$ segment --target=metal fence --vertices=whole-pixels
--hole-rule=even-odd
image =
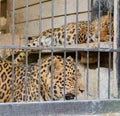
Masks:
[[[90,47],[92,43],[89,42],[89,38],[86,42],[86,48],[79,47],[78,38],[78,25],[76,25],[76,45],[69,47],[67,46],[66,39],[67,15],[67,0],[64,0],[64,30],[65,28],[64,35],[64,43],[63,47],[58,46],[54,46],[54,42],[52,38],[51,47],[42,47],[41,44],[37,47],[30,47],[28,46],[29,40],[28,41],[29,33],[29,9],[30,5],[28,0],[26,0],[26,6],[25,4],[26,14],[26,21],[25,25],[26,29],[25,36],[25,45],[24,47],[16,46],[15,43],[15,0],[12,0],[11,3],[12,7],[11,24],[12,42],[10,46],[6,46],[2,45],[1,44],[0,49],[4,49],[7,48],[12,49],[12,69],[14,69],[16,65],[14,63],[14,57],[15,59],[14,50],[17,49],[24,49],[25,51],[25,67],[29,67],[28,58],[29,54],[29,50],[39,50],[38,56],[40,60],[41,58],[42,60],[42,52],[45,51],[50,51],[50,55],[51,59],[54,57],[55,51],[63,51],[64,66],[65,68],[66,64],[67,56],[68,52],[73,51],[74,51],[75,57],[75,63],[79,65],[79,52],[86,52],[86,56],[87,62],[86,60],[85,85],[85,90],[84,95],[85,93],[85,98],[79,99],[78,100],[77,93],[75,93],[75,99],[73,100],[66,100],[65,97],[65,91],[66,91],[65,87],[64,87],[64,91],[63,100],[58,101],[54,101],[53,98],[52,92],[53,86],[53,78],[52,78],[51,79],[51,86],[50,90],[51,100],[49,101],[41,101],[27,102],[27,96],[26,97],[24,102],[19,102],[21,103],[16,102],[8,103],[0,103],[0,116],[33,116],[58,115],[62,116],[67,115],[71,115],[75,116],[80,115],[94,115],[101,114],[110,113],[110,116],[113,113],[120,113],[120,103],[119,99],[120,93],[119,87],[120,88],[119,75],[120,77],[119,68],[120,64],[119,53],[120,52],[119,47],[119,16],[120,12],[119,7],[119,0],[114,0],[114,39],[112,43],[110,39],[109,38],[108,44],[108,48],[105,49],[101,48],[100,36],[100,32],[99,30],[98,33],[98,39],[97,48],[92,48]],[[90,70],[90,65],[89,60],[90,62],[90,56],[91,52],[96,53],[97,53],[97,76],[96,83],[97,83],[96,87],[97,91],[95,97],[95,98],[90,99],[89,94],[89,84],[90,84],[89,80],[91,76]],[[100,62],[102,53],[108,53],[108,69],[107,76],[108,74],[107,87],[108,87],[107,91],[104,91],[107,93],[107,97],[105,99],[101,99],[101,90],[100,85],[101,75],[100,70],[101,72],[101,66]],[[112,76],[111,73],[111,67],[112,67],[113,73],[113,78],[117,79],[117,86],[118,90],[117,92],[118,96],[116,98],[112,98],[111,95],[111,88],[114,86],[111,86],[111,82],[110,77]],[[53,38],[54,34],[54,25],[55,19],[54,14],[55,11],[54,6],[55,0],[51,0],[51,25],[52,31],[51,33]],[[39,35],[41,35],[42,31],[42,0],[40,0],[39,3],[39,9],[40,13],[39,20]],[[90,0],[87,0],[88,8],[87,24],[90,25],[91,15],[91,10],[90,6],[91,2]],[[80,0],[76,0],[76,24],[78,24],[79,20],[79,16],[78,18],[79,12],[79,5],[81,5]],[[14,101],[14,86],[15,70],[12,70],[12,101]],[[27,94],[27,78],[28,68],[26,68],[25,73],[25,90],[26,96]],[[101,6],[100,1],[102,0],[99,0],[99,3],[98,22],[100,22],[100,6]],[[64,67],[64,86],[65,86],[66,75],[66,71]],[[51,69],[51,78],[54,73],[54,69],[53,65],[52,65]],[[76,79],[78,75],[77,69],[78,65],[76,65]],[[87,31],[88,34],[90,30],[90,26],[89,25]],[[100,30],[100,23],[98,25],[98,29]],[[77,84],[78,82],[76,80],[76,91],[77,89]],[[40,88],[39,86],[38,92],[40,95]],[[111,43],[113,44],[113,48],[111,48]],[[111,65],[111,60],[113,63],[113,67]],[[0,9],[2,4],[1,0],[0,5]],[[111,25],[110,27],[110,34],[111,32]],[[41,62],[39,59],[39,64],[41,64]],[[39,40],[39,43],[41,43],[41,40]],[[93,4],[95,2],[92,0]],[[53,59],[51,63],[53,64]],[[40,87],[40,81],[39,83],[38,81],[39,85]],[[0,15],[2,14],[1,10]],[[38,68],[41,69],[41,67]]]

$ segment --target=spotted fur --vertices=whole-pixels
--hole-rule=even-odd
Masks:
[[[48,29],[48,30],[42,32],[41,36],[38,37],[34,39],[30,38],[29,37],[29,41],[28,46],[31,47],[39,47],[40,45],[44,47],[50,47],[53,40],[53,45],[56,46],[63,46],[66,42],[66,45],[70,45],[75,46],[76,43],[80,44],[82,43],[86,43],[89,38],[89,42],[94,42],[98,41],[99,35],[98,37],[99,33],[100,33],[100,40],[101,42],[105,42],[113,39],[114,33],[113,22],[113,17],[110,21],[110,17],[109,13],[106,15],[101,17],[100,20],[97,19],[93,21],[90,23],[89,32],[88,31],[88,26],[86,21],[81,21],[79,22],[77,28],[76,25],[78,24],[74,23],[71,23],[67,24],[66,28],[66,32],[63,26],[56,28],[53,29],[53,35],[52,33],[52,29]],[[20,50],[16,49],[15,52],[16,53],[18,53],[18,56],[16,58],[14,63],[16,64],[20,64],[23,63],[24,60],[26,55],[24,50]],[[1,52],[7,54],[5,55],[2,54],[1,57],[4,58],[4,56],[9,56],[11,55],[11,51],[12,50],[8,49],[8,52]],[[100,23],[100,28],[98,27],[98,23]],[[31,51],[32,50],[28,50],[29,54]],[[75,30],[78,29],[78,31]],[[76,33],[77,31],[78,33],[78,34]],[[110,30],[111,28],[111,32]],[[100,29],[100,32],[99,31]]]
[[[40,100],[45,101],[51,100],[51,98],[54,100],[58,100],[64,97],[64,84],[65,86],[65,97],[67,100],[70,99],[74,99],[75,95],[78,94],[79,94],[84,91],[84,87],[81,78],[81,74],[79,70],[77,71],[78,75],[76,78],[76,71],[75,69],[76,65],[74,59],[71,57],[70,56],[66,58],[66,64],[65,69],[66,71],[64,79],[64,71],[63,58],[60,56],[53,56],[53,60],[52,62],[51,57],[49,56],[47,56],[42,59],[41,63],[39,63],[28,66],[27,71],[28,71],[26,74],[26,69],[24,66],[22,67],[15,65],[14,70],[14,95],[14,102],[31,101],[36,101]],[[11,102],[12,100],[12,68],[13,70],[11,62],[6,61],[2,59],[0,61],[0,102]],[[51,81],[52,83],[52,88],[53,88],[51,92]],[[76,87],[76,79],[78,84]],[[53,61],[53,69],[52,67],[51,69],[52,64]],[[39,94],[39,89],[40,91],[40,97]],[[53,71],[53,72],[50,71],[54,70]],[[40,75],[39,73],[40,71]],[[27,78],[26,76],[27,74]],[[52,82],[51,80],[52,78]],[[39,83],[40,81],[40,85]],[[77,90],[76,88],[77,86]],[[52,93],[52,97],[51,95]],[[26,96],[27,94],[27,98]]]

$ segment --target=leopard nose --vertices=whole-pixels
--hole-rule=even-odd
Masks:
[[[28,37],[28,39],[29,41],[33,39],[32,37]]]
[[[85,90],[80,90],[81,93],[85,92],[83,91]]]
[[[74,99],[75,95],[71,93],[67,93],[65,96],[65,99],[68,100]]]

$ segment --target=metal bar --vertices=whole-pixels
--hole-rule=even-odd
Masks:
[[[50,89],[51,101],[53,100],[53,83],[54,73],[53,75],[54,70],[53,59],[53,48],[51,51],[51,88]],[[54,33],[53,35],[54,31],[54,0],[52,0],[51,5],[52,8],[51,11],[52,9],[51,14],[52,16],[51,21],[52,35],[51,42],[52,40],[51,44],[51,48],[55,47],[54,46],[54,37],[53,39]]]
[[[67,20],[67,2],[68,1],[64,0],[64,48],[66,48],[66,32]]]
[[[25,67],[26,65],[25,74],[25,100],[27,103],[27,98],[28,92],[27,88],[28,84],[27,86],[28,81],[27,83],[28,80],[27,79],[28,75],[27,77],[28,69],[28,51],[26,49],[25,53],[26,51],[25,55],[26,53],[25,62]],[[26,0],[26,36],[25,41],[26,39],[25,44],[27,47],[28,45],[28,0]]]
[[[29,10],[28,9],[28,3],[29,5],[28,0],[26,0],[26,36],[25,41],[25,45],[28,46],[28,14]]]
[[[75,73],[76,76],[75,87],[76,93],[75,94],[75,98],[77,101],[77,97],[78,85],[78,51],[75,51],[75,59],[76,67],[75,65],[76,75]],[[79,6],[79,1],[77,0],[76,1],[76,48],[78,45],[78,13],[79,7],[78,4]]]
[[[64,62],[63,60],[64,66],[64,88],[63,99],[65,102],[65,97],[66,89],[65,84],[66,86],[66,51],[64,51]]]
[[[76,71],[76,75],[75,73],[76,77],[75,88],[76,91],[75,96],[76,101],[77,99],[77,91],[79,91],[78,88],[78,51],[76,51],[75,54],[76,54],[75,57],[75,61],[76,65],[75,69]]]
[[[14,0],[12,0],[12,41],[11,45],[14,46],[14,28],[15,26],[14,24],[15,20],[14,22],[15,14],[14,8],[15,8]],[[12,101],[14,101],[14,49],[12,49]]]
[[[111,87],[110,85],[111,81],[110,83],[111,73],[110,75],[111,69],[111,58],[112,56],[110,52],[109,52],[108,65],[108,99],[110,99],[110,89]],[[109,38],[109,47],[110,49],[110,45],[112,41],[111,42],[112,32],[112,25],[113,21],[112,23],[113,19],[112,20],[113,17],[111,15],[112,11],[112,7],[110,1],[109,1],[110,15],[110,22],[109,35],[110,35]]]
[[[2,1],[0,1],[0,17],[2,17],[2,9],[1,4],[2,6]],[[1,26],[0,29],[1,31]]]
[[[87,59],[87,64],[86,77],[86,96],[88,100],[88,96],[89,90],[88,92],[89,85],[89,81],[88,83],[89,79],[89,51],[87,51],[87,57],[86,55]],[[87,25],[88,25],[87,32],[89,35],[90,31],[90,26],[89,28],[90,24],[90,1],[88,0],[88,18],[87,16],[88,20]],[[88,35],[87,42],[87,49],[89,49],[89,41],[90,39]]]
[[[77,0],[76,1],[76,48],[78,45],[78,11],[79,7],[78,4],[79,6],[79,1]]]
[[[91,51],[95,52],[99,52],[97,51],[102,52],[120,52],[120,48],[115,49],[103,48],[97,49],[99,48],[88,48],[90,49],[86,48],[82,48],[78,47],[79,48],[74,48],[74,45],[72,49],[72,47],[65,47],[67,48],[61,47],[46,47],[48,48],[40,47],[32,47],[22,46],[24,47],[16,46],[6,46],[8,47],[4,46],[0,46],[0,49],[5,49],[6,48],[11,49],[9,48],[14,49],[16,48],[17,49],[33,50],[42,50],[43,53],[45,51],[48,50],[52,51],[50,50],[56,51],[54,50],[58,51],[56,50],[65,51],[63,50],[70,51],[76,51],[74,50],[81,51],[88,51],[93,52]]]
[[[41,50],[39,50],[39,58],[38,62],[39,66],[38,77],[38,101],[40,101],[41,91],[41,61],[42,63],[41,59],[42,61],[41,56]],[[39,8],[40,12],[40,18],[39,21],[40,19],[39,24],[39,35],[41,39],[42,36],[42,0],[40,0],[39,3],[40,10]],[[39,41],[39,46],[41,46],[41,40],[40,38]]]
[[[110,80],[111,76],[110,71],[111,73],[111,60],[112,62],[111,58],[112,56],[110,52],[109,53],[108,66],[108,99],[110,99],[111,90],[110,92],[111,86],[110,85],[111,81]]]
[[[100,52],[98,50],[98,78],[97,85],[98,85],[97,88],[98,86],[97,91],[97,97],[99,100],[100,96]],[[100,10],[101,3],[100,0],[99,1],[99,6],[98,19],[98,49],[100,49],[100,30],[101,28],[100,25],[101,27],[100,22],[101,24],[100,17],[100,12],[101,8]]]
[[[42,58],[41,51],[39,51],[39,59],[38,62],[39,66],[38,70],[39,68],[38,75],[38,101],[40,101],[41,91],[41,64],[42,60],[41,56]]]
[[[120,70],[119,72],[120,66],[120,56],[118,52],[119,48],[120,48],[120,37],[119,39],[120,35],[120,6],[119,8],[120,4],[120,0],[114,0],[114,49],[118,50],[117,51],[117,52],[112,55],[114,56],[113,59],[114,57],[113,62],[114,76],[114,80],[118,80],[117,81],[118,86],[117,84],[118,87],[118,98],[120,98]]]
[[[65,88],[66,82],[66,41],[67,37],[66,39],[67,33],[66,33],[67,19],[67,2],[68,1],[64,0],[64,49],[65,47],[64,54],[64,59],[63,64],[64,62],[64,89],[63,98],[65,101],[66,86]]]

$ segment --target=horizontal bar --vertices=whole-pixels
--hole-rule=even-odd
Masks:
[[[10,46],[4,47],[6,46],[0,46],[0,49],[7,49],[5,48],[12,49],[19,49],[30,50],[34,51],[35,50],[39,50],[43,52],[47,50],[49,50],[47,52],[51,51],[52,49],[53,53],[55,50],[56,52],[63,51],[68,51],[66,52],[73,51],[83,51],[98,52],[120,52],[120,47],[119,49],[115,49],[111,48],[112,49],[107,48],[103,49],[105,48],[99,48],[101,49],[95,48],[78,48],[80,47],[73,48],[65,47],[67,48],[61,47],[45,47],[47,48],[41,47],[24,47],[14,46]]]
[[[60,101],[50,102],[52,101],[44,102],[22,103],[1,103],[0,106],[0,116],[3,116],[5,114],[9,114],[9,116],[13,116],[19,113],[20,116],[33,116],[35,112],[41,116],[41,115],[45,116],[43,115],[61,115],[61,114],[74,116],[78,114],[83,115],[97,114],[108,113],[120,113],[120,100],[81,100],[83,101],[76,100],[73,100],[69,101]],[[22,115],[20,114],[25,113]]]

